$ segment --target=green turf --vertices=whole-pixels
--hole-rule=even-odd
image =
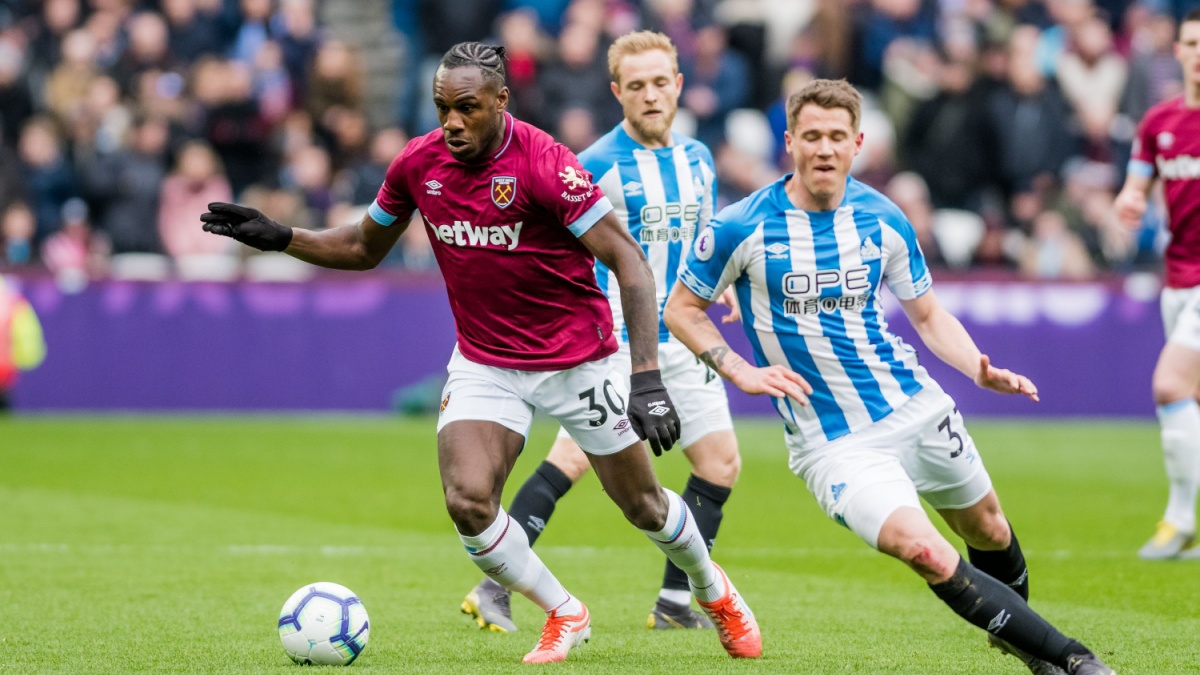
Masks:
[[[274,626],[281,603],[303,583],[320,580],[340,582],[361,594],[372,620],[370,644],[353,671],[455,673],[527,672],[519,658],[535,641],[540,614],[527,600],[514,600],[518,634],[480,633],[456,608],[480,575],[464,554],[443,507],[436,467],[433,421],[366,418],[256,419],[214,418],[21,418],[0,421],[0,673],[216,673],[297,672],[280,647]],[[869,550],[849,532],[824,518],[798,479],[789,474],[777,424],[749,420],[738,425],[744,458],[743,477],[728,507],[716,553],[755,609],[764,631],[764,658],[755,662],[732,662],[710,632],[649,633],[643,626],[662,574],[658,550],[624,522],[589,476],[562,504],[537,549],[563,582],[588,603],[593,615],[593,641],[555,670],[572,672],[971,673],[1023,673],[1020,664],[985,647],[983,635],[954,616],[904,567]],[[1166,495],[1155,426],[1092,423],[980,423],[971,427],[1031,563],[1034,606],[1054,623],[1098,649],[1122,674],[1200,672],[1200,563],[1146,563],[1134,556],[1159,515]],[[508,496],[540,460],[555,429],[537,424]],[[686,476],[686,461],[675,451],[656,462],[665,483],[680,488]]]

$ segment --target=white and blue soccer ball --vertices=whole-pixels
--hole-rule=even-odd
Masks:
[[[332,582],[318,582],[304,586],[291,595],[282,607],[278,623],[278,631],[284,648],[289,657],[298,664],[349,665],[359,656],[367,644],[369,633],[368,615],[361,600],[348,588]]]

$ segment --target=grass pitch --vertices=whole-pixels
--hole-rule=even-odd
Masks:
[[[292,591],[308,582],[328,579],[350,587],[362,597],[372,622],[370,644],[351,672],[528,673],[519,658],[535,643],[542,616],[529,601],[513,599],[518,633],[503,635],[479,632],[456,607],[481,575],[464,554],[443,506],[436,465],[433,421],[374,418],[71,418],[0,419],[0,673],[294,673],[274,630],[279,608]],[[644,624],[661,579],[662,556],[612,507],[590,475],[564,500],[536,549],[563,582],[589,605],[593,616],[593,641],[552,670],[575,673],[1023,673],[1022,665],[986,647],[983,633],[959,620],[905,567],[876,553],[822,515],[800,481],[789,473],[777,423],[743,420],[737,425],[744,456],[743,476],[728,506],[715,556],[735,579],[759,617],[764,633],[764,658],[754,662],[732,662],[710,632],[651,633]],[[974,423],[971,428],[1030,561],[1033,605],[1058,626],[1092,646],[1123,674],[1200,672],[1200,562],[1147,563],[1135,556],[1161,512],[1166,492],[1156,426],[1150,423],[1021,423]],[[555,428],[540,423],[510,482],[505,504],[548,449]],[[688,464],[677,450],[655,461],[665,485],[682,490]]]

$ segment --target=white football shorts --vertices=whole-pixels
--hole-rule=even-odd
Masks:
[[[785,436],[789,451],[789,467],[800,477],[828,516],[851,530],[875,549],[885,520],[899,507],[921,508],[919,496],[935,509],[963,509],[978,503],[992,490],[991,480],[953,400],[941,390],[925,388],[885,418],[867,428],[806,451],[789,436]]]
[[[727,394],[721,377],[709,368],[681,343],[673,340],[659,345],[659,366],[663,381],[675,406],[681,422],[681,437],[678,442],[682,448],[688,448],[701,438],[713,432],[733,429]],[[628,343],[622,343],[618,352],[611,357],[617,360],[628,389],[631,361]],[[560,428],[558,438],[563,439],[571,436],[565,428]]]
[[[585,452],[598,455],[613,454],[639,441],[626,415],[628,395],[628,379],[614,355],[561,371],[532,372],[507,369],[474,363],[463,356],[456,346],[447,368],[449,377],[443,391],[437,431],[452,422],[462,420],[482,420],[495,422],[527,437],[535,409],[547,413],[562,425]]]
[[[1168,342],[1173,342],[1200,352],[1200,287],[1183,289],[1163,288],[1160,303],[1165,333]]]

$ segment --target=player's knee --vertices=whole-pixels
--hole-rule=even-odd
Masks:
[[[459,532],[471,536],[479,534],[494,522],[497,516],[497,508],[490,498],[481,494],[475,494],[465,490],[447,489],[445,498],[447,511]]]
[[[660,490],[641,494],[622,505],[623,512],[628,521],[640,530],[658,531],[665,527],[667,516],[667,505]]]
[[[707,482],[723,487],[732,487],[736,482],[741,470],[741,460],[736,441],[707,444],[708,436],[689,452],[689,458],[692,464],[692,473]]]
[[[968,543],[980,550],[995,551],[1006,549],[1013,535],[1008,525],[1008,519],[1004,518],[1003,514],[990,514],[967,526],[968,530],[963,534]]]
[[[918,537],[906,542],[901,546],[898,557],[924,578],[943,580],[953,575],[958,562],[956,557],[948,554],[936,541],[922,537]]]
[[[557,441],[546,459],[557,468],[573,483],[577,482],[590,468],[590,462],[586,453],[571,441]]]
[[[1173,373],[1155,372],[1152,387],[1155,404],[1161,406],[1192,398],[1196,392],[1193,386]]]

